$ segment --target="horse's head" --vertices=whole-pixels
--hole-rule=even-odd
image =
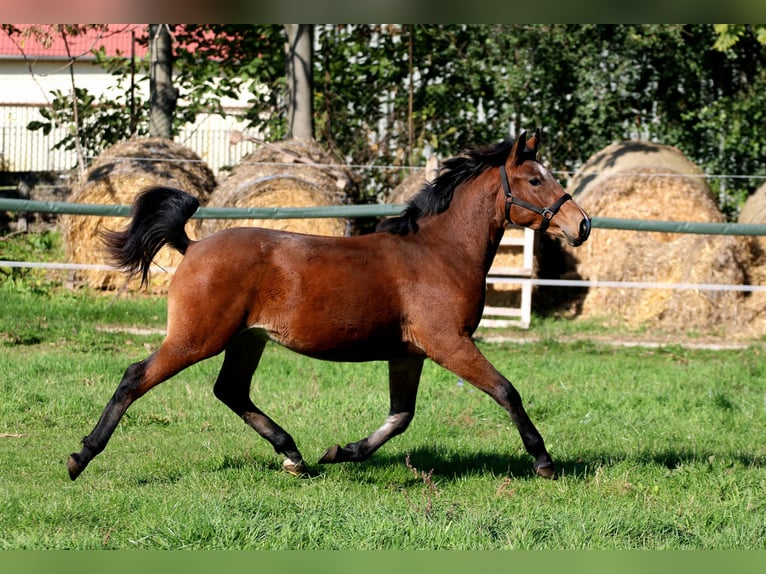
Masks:
[[[501,192],[498,196],[498,203],[502,205],[506,220],[512,224],[530,228],[566,239],[570,245],[577,246],[581,244],[588,238],[591,228],[590,218],[582,208],[573,201],[570,195],[566,194],[549,170],[537,160],[540,132],[538,128],[529,139],[525,131],[515,143],[504,165],[499,166],[500,188]]]

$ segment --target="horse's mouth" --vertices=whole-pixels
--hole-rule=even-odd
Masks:
[[[573,238],[567,237],[567,240],[570,246],[574,247],[578,247],[584,243],[584,240],[579,238]]]

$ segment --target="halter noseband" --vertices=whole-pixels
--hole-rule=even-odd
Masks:
[[[557,214],[563,204],[572,199],[570,194],[566,193],[560,197],[549,207],[540,207],[514,197],[509,186],[508,177],[504,165],[500,165],[499,167],[503,189],[506,201],[505,204],[505,216],[509,223],[513,223],[510,216],[511,207],[514,204],[532,211],[540,215],[542,219],[539,231],[545,233],[553,216]]]

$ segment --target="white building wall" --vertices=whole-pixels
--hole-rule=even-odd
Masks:
[[[11,104],[31,104],[42,105],[50,103],[52,99],[51,92],[56,90],[69,94],[73,88],[67,60],[31,60],[27,62],[15,59],[0,58],[0,79],[2,86],[0,93],[0,105]],[[78,88],[84,88],[95,95],[119,93],[115,80],[100,67],[88,61],[79,61],[74,64],[75,83]],[[137,83],[138,89],[145,89],[148,94],[148,82]]]
[[[71,94],[72,85],[67,61],[34,61],[26,62],[7,58],[0,61],[0,169],[19,172],[34,171],[66,171],[76,166],[76,155],[74,151],[54,150],[53,146],[66,135],[66,126],[56,128],[46,135],[40,130],[31,131],[26,128],[30,121],[43,119],[37,108],[52,102],[51,92],[56,90]],[[200,115],[195,123],[184,128],[175,141],[188,147],[205,160],[216,175],[228,166],[235,165],[242,156],[253,150],[254,144],[245,141],[232,145],[230,139],[232,130],[246,131],[245,124],[233,116],[222,118],[217,115]],[[75,65],[75,85],[96,95],[116,93],[127,88],[116,86],[115,79],[101,68],[87,61],[77,61]],[[146,100],[148,96],[148,81],[136,81],[136,88]],[[223,103],[231,108],[242,102],[228,101]]]

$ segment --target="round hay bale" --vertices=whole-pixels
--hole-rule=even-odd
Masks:
[[[745,224],[761,224],[766,223],[766,183],[758,188],[753,194],[748,197],[742,208],[738,217],[738,222]]]
[[[766,184],[762,184],[746,201],[742,208],[738,217],[738,223],[747,224],[762,224],[766,223]],[[766,237],[760,236],[751,236],[749,239],[749,245],[751,253],[751,259],[750,266],[755,279],[752,283],[761,284],[766,284]]]
[[[386,203],[395,205],[398,204],[405,204],[411,199],[420,191],[421,191],[427,182],[424,172],[418,169],[406,177],[385,197]]]
[[[415,170],[402,180],[385,198],[386,203],[391,204],[405,204],[424,188],[425,185],[437,177],[439,173],[439,164],[437,156],[433,155],[428,157],[425,168]]]
[[[754,291],[744,298],[741,312],[742,322],[747,333],[754,335],[761,335],[766,333],[766,292]],[[766,237],[760,236],[750,236],[746,238],[749,258],[747,265],[747,272],[749,283],[753,285],[766,285]],[[737,223],[750,224],[766,224],[766,184],[763,184],[747,199],[740,212]]]
[[[244,158],[220,184],[207,203],[207,207],[307,207],[341,205],[346,198],[353,181],[344,168],[340,168],[313,142],[289,140],[278,144],[264,145]],[[208,219],[200,220],[198,234],[203,237],[231,227],[259,227],[328,236],[347,236],[349,222],[344,218],[312,218],[308,219]]]
[[[138,193],[150,186],[165,185],[179,188],[197,197],[203,205],[215,187],[215,177],[207,165],[193,152],[184,146],[162,138],[135,138],[111,146],[98,157],[74,187],[70,198],[70,202],[96,204],[131,204]],[[127,223],[123,218],[92,216],[63,215],[59,219],[67,262],[82,264],[107,264],[98,231],[103,228],[118,229]],[[98,289],[111,289],[123,286],[133,290],[138,289],[139,281],[135,280],[125,285],[125,276],[117,271],[79,270],[74,273],[74,280]],[[181,260],[180,255],[165,246],[155,258],[155,263],[161,268],[175,267]],[[150,279],[150,289],[161,292],[166,289],[170,279],[170,274],[157,272]],[[190,236],[193,236],[193,225],[189,225]]]
[[[598,153],[582,167],[569,184],[569,192],[591,216],[635,219],[707,222],[723,222],[724,218],[699,170],[675,148],[640,142],[625,142],[610,146]],[[644,282],[741,284],[746,281],[742,258],[744,245],[742,237],[595,229],[587,242],[576,249],[565,247],[574,263],[576,276],[587,280]],[[706,329],[731,325],[742,298],[741,292],[650,288],[610,288],[590,288],[578,306],[582,317],[614,318],[631,326],[648,325],[669,329]]]
[[[575,174],[566,186],[572,197],[591,194],[599,194],[599,190],[606,190],[601,180],[618,172],[640,174],[647,173],[647,169],[656,174],[666,174],[670,178],[681,178],[688,184],[696,185],[700,192],[715,202],[715,198],[704,177],[704,172],[697,166],[686,158],[681,151],[674,147],[643,141],[624,141],[610,145],[593,155]]]

